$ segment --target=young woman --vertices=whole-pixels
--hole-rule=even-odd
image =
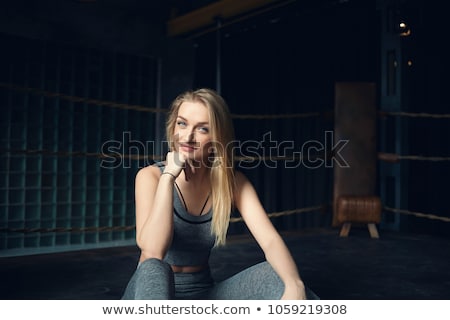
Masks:
[[[170,148],[165,162],[143,168],[137,174],[135,184],[136,216],[136,240],[141,252],[138,266],[125,291],[122,299],[253,299],[306,299],[305,287],[300,277],[295,263],[287,247],[269,219],[251,183],[241,172],[235,171],[231,144],[234,138],[232,122],[228,108],[222,97],[209,88],[182,93],[173,101],[168,118],[166,133]],[[249,268],[217,284],[212,278],[208,264],[210,252],[213,246],[224,246],[231,212],[236,208],[264,253],[267,261]],[[313,292],[308,292],[308,297],[314,297]]]

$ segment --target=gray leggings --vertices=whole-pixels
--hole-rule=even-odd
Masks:
[[[213,280],[209,269],[193,273],[173,273],[170,265],[165,262],[158,259],[148,259],[139,264],[135,272],[129,282],[122,298],[124,300],[155,300],[186,299],[193,300],[197,299],[206,300],[277,300],[281,298],[284,290],[284,284],[272,268],[267,262],[263,262],[246,269],[227,279],[217,283]],[[307,293],[308,299],[317,299],[314,293],[307,289]]]

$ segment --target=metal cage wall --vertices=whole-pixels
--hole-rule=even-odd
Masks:
[[[90,49],[1,35],[4,58],[0,60],[0,106],[2,113],[0,120],[0,256],[65,250],[112,245],[134,240],[134,228],[126,228],[134,225],[134,175],[143,162],[130,159],[129,154],[142,156],[144,151],[152,154],[153,150],[145,150],[133,141],[152,141],[155,136],[155,113],[141,112],[156,105],[158,62],[156,58]],[[128,106],[140,106],[140,111]]]

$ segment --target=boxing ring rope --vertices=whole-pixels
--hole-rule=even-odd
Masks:
[[[407,210],[397,209],[384,206],[383,209],[390,212],[394,213],[398,213],[408,215],[410,215],[421,218],[425,218],[433,220],[438,220],[446,222],[450,222],[450,218],[446,217],[438,216],[433,214],[429,214],[418,212],[411,211]]]
[[[121,231],[131,231],[135,229],[135,224],[130,226],[101,227],[68,228],[0,228],[0,232],[31,233],[65,233],[70,232],[74,233],[91,232]],[[268,213],[269,218],[273,218],[283,216],[294,214],[310,212],[314,211],[325,210],[327,206],[325,205],[319,205],[299,209],[287,210],[276,212]],[[234,223],[243,221],[242,217],[230,217],[230,222]]]
[[[37,95],[50,98],[58,98],[62,100],[79,103],[83,103],[119,109],[150,113],[165,113],[169,110],[162,108],[153,108],[137,105],[133,105],[97,99],[87,98],[59,93],[35,88],[19,86],[0,82],[0,88],[10,89],[10,90]],[[267,119],[276,119],[299,118],[314,117],[319,116],[324,113],[314,112],[308,113],[282,114],[269,114],[263,115],[259,114],[232,114],[232,118],[239,119],[254,119],[258,120]]]
[[[28,93],[50,98],[57,98],[71,102],[91,104],[99,106],[103,106],[120,109],[127,110],[132,110],[142,112],[146,112],[155,113],[168,111],[164,109],[152,108],[136,105],[131,105],[123,103],[119,103],[115,102],[89,98],[85,98],[77,96],[70,95],[33,88],[14,85],[0,82],[0,88],[4,88],[24,93]]]
[[[379,114],[381,117],[390,116],[408,117],[411,118],[425,118],[444,119],[450,119],[450,114],[437,114],[421,113],[401,112],[396,112],[380,111]]]
[[[56,98],[73,102],[90,104],[107,107],[126,110],[131,110],[139,112],[156,113],[167,112],[167,109],[153,108],[142,106],[103,100],[86,98],[38,89],[14,85],[2,82],[0,82],[0,88],[43,96],[43,97]],[[29,233],[52,233],[69,232],[73,233],[94,232],[119,231],[134,231],[135,225],[129,226],[101,227],[67,228],[0,228],[0,232]],[[109,157],[118,157],[116,154],[111,154],[72,151],[72,152],[40,150],[7,150],[3,149],[2,152],[17,154],[38,155],[64,157],[94,157],[99,159]],[[328,117],[332,117],[333,111],[326,112],[317,112],[282,114],[232,114],[233,119],[251,119],[255,120],[270,119],[285,119],[306,118],[323,116]],[[399,155],[397,154],[378,152],[378,160],[394,163],[404,160],[411,161],[450,161],[450,157],[428,157],[417,155]],[[381,111],[377,114],[381,117],[393,116],[400,117],[446,119],[450,119],[450,114],[432,114],[426,113],[392,112]],[[324,211],[330,204],[321,204],[309,207],[299,208],[269,213],[268,216],[272,218],[316,211]],[[450,218],[435,215],[395,208],[385,207],[382,210],[389,212],[397,213],[446,222],[450,222]],[[236,156],[235,161],[280,160],[298,160],[299,156],[265,157],[244,157]],[[136,160],[163,160],[162,155],[145,155],[147,156],[128,154],[124,154],[119,157]],[[243,218],[237,217],[230,217],[231,223],[241,222]]]
[[[378,159],[387,162],[397,163],[401,160],[420,161],[430,161],[435,162],[450,161],[450,157],[435,157],[431,156],[427,157],[428,156],[408,155],[400,155],[391,153],[387,153],[379,152],[378,155]]]

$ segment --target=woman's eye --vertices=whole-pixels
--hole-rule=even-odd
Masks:
[[[186,123],[183,121],[177,121],[177,125],[181,127],[186,127]]]
[[[209,132],[209,128],[205,127],[199,127],[199,129],[198,130],[203,133],[208,133]]]

